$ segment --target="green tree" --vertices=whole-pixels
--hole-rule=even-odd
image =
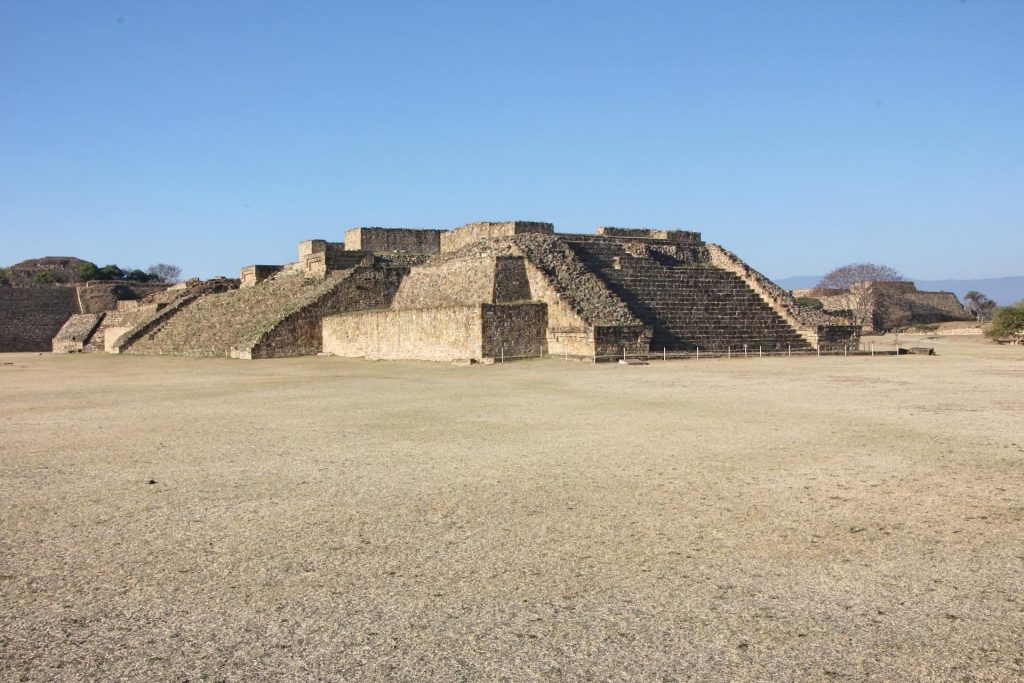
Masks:
[[[100,279],[100,271],[96,264],[89,262],[81,262],[77,268],[77,276],[78,280],[84,282],[86,281]]]
[[[53,275],[47,270],[42,270],[35,273],[33,277],[33,282],[40,285],[51,284],[55,282]]]
[[[989,338],[1000,341],[1005,340],[1011,340],[1015,343],[1020,343],[1024,338],[1024,299],[1011,306],[998,308],[994,311],[992,322],[985,333]]]
[[[108,264],[99,269],[101,277],[97,279],[109,280],[114,280],[123,279],[125,274],[121,268],[113,264]]]
[[[139,269],[134,269],[124,275],[124,279],[137,282],[148,282],[155,277],[148,273]]]

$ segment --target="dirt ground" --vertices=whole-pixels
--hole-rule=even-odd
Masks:
[[[1024,347],[995,347],[969,337],[903,338],[904,345],[932,344],[939,356],[690,360],[635,366],[536,360],[487,367],[314,358],[244,361],[119,356],[0,354],[0,680],[7,681],[1007,681],[1024,679]]]

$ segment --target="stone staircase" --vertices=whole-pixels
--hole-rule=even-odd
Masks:
[[[142,335],[134,335],[119,351],[123,353],[207,357],[259,358],[315,354],[323,347],[320,326],[323,315],[347,310],[388,305],[405,271],[401,269],[360,268],[332,272],[322,279],[307,277],[303,272],[283,271],[254,286],[200,296],[180,307],[165,318],[148,327]]]
[[[112,310],[102,314],[102,319],[95,331],[88,339],[83,351],[88,352],[101,352],[105,350],[105,343],[109,330],[130,328],[135,326],[156,312],[159,308],[155,303],[136,308]]]
[[[634,315],[652,328],[651,349],[692,350],[697,347],[711,351],[740,350],[745,344],[752,352],[760,348],[764,351],[806,350],[811,348],[808,340],[737,274],[711,265],[703,249],[682,249],[664,240],[574,239],[562,236],[579,258],[601,278],[626,304]]]

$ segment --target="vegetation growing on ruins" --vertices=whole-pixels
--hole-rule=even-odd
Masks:
[[[160,263],[151,266],[146,270],[135,268],[123,268],[115,264],[108,264],[101,267],[90,261],[82,260],[75,257],[45,257],[37,259],[29,259],[0,270],[0,285],[35,285],[72,284],[91,281],[125,281],[143,283],[149,282],[170,284],[180,280],[181,268],[175,265]]]
[[[101,268],[90,262],[84,262],[78,265],[77,273],[79,281],[95,281],[124,280],[136,282],[164,282],[157,275],[138,269],[126,270],[114,264],[108,264]]]
[[[795,297],[796,302],[803,307],[813,310],[823,310],[824,306],[823,302],[818,298],[807,296]]]

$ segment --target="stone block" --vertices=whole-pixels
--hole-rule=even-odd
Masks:
[[[240,288],[252,287],[284,269],[281,265],[251,265],[241,269],[240,274]]]
[[[443,230],[401,228],[358,227],[345,231],[345,249],[352,251],[363,251],[380,253],[399,252],[414,254],[436,254],[440,252],[440,240]]]
[[[488,238],[508,237],[523,234],[541,234],[550,235],[554,233],[554,226],[550,223],[530,221],[508,221],[504,222],[481,222],[471,223],[441,234],[440,239],[440,249],[442,253],[456,251],[469,244]]]

